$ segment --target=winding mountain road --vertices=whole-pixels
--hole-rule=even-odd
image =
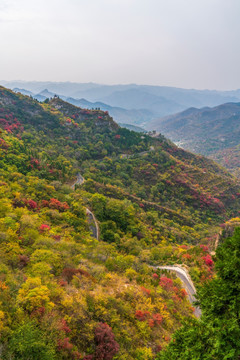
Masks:
[[[96,219],[93,213],[87,208],[86,209],[87,215],[90,231],[91,229],[92,236],[98,240],[99,240],[99,227],[97,223]]]
[[[193,304],[196,300],[195,296],[196,294],[196,290],[194,285],[190,277],[190,276],[185,269],[179,266],[153,266],[153,268],[158,269],[165,270],[173,272],[175,272],[177,277],[180,279],[183,284],[184,288],[187,292],[188,298],[191,304]],[[194,315],[198,318],[201,316],[201,310],[199,307],[195,307]]]
[[[86,207],[87,219],[91,233],[91,236],[98,240],[99,240],[99,233],[100,233],[98,224],[96,219],[93,213],[87,208]],[[75,189],[75,185],[82,185],[85,181],[85,180],[81,174],[79,173],[78,172],[76,181],[71,186],[72,189]]]
[[[194,285],[189,274],[188,273],[185,269],[179,266],[170,266],[165,265],[167,266],[150,266],[155,269],[165,270],[173,272],[175,272],[176,275],[181,281],[185,290],[186,290],[188,298],[191,304],[193,304],[196,300],[195,296],[196,294],[196,290]],[[86,209],[88,222],[90,230],[92,235],[95,239],[99,240],[99,227],[96,219],[93,213],[87,208]],[[70,187],[75,190],[75,185],[81,185],[83,184],[85,180],[82,175],[78,172],[76,182]],[[201,315],[201,310],[199,307],[195,307],[194,314],[198,319]]]
[[[77,178],[75,182],[74,181],[74,185],[73,183],[71,187],[73,189],[75,189],[75,185],[82,185],[85,181],[85,180],[79,172],[77,175]]]

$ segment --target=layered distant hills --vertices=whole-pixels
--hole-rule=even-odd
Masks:
[[[149,124],[149,128],[153,127],[179,145],[188,150],[205,155],[214,159],[227,168],[236,175],[239,175],[240,159],[240,103],[227,103],[213,108],[205,107],[201,109],[194,108],[190,108],[185,111],[153,121]]]
[[[104,111],[109,111],[110,115],[118,122],[136,125],[143,127],[155,119],[184,110],[190,107],[216,106],[228,102],[240,102],[240,90],[230,91],[217,91],[203,90],[185,89],[161,86],[154,86],[130,84],[126,85],[105,85],[90,83],[85,84],[66,82],[34,82],[14,81],[8,82],[4,81],[0,81],[1,84],[27,95],[32,96],[40,101],[44,101],[47,98],[53,97],[56,94],[65,100],[75,105],[91,109],[97,107]]]

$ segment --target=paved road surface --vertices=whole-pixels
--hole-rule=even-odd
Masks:
[[[99,240],[99,227],[95,217],[93,213],[87,208],[86,207],[87,219],[91,233],[91,236]],[[71,186],[73,190],[74,188],[75,190],[75,185],[82,185],[85,181],[85,180],[81,174],[79,172],[77,175],[77,178],[73,185]]]
[[[88,219],[89,227],[91,231],[92,235],[92,237],[96,238],[98,241],[99,237],[99,228],[95,217],[93,213],[87,208],[86,209]]]
[[[77,179],[71,187],[74,189],[75,189],[75,185],[82,185],[83,184],[85,180],[81,175],[81,174],[78,173],[77,175]]]
[[[192,281],[189,275],[183,268],[176,266],[154,266],[154,268],[159,269],[171,271],[175,272],[177,276],[182,282],[186,291],[187,291],[189,301],[192,303],[195,301],[196,301],[195,294],[196,294],[196,290]],[[201,315],[201,310],[199,307],[195,307],[195,311],[194,312],[195,316],[199,318]]]

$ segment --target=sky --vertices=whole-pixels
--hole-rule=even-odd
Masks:
[[[172,86],[187,88],[227,90],[240,88],[240,0],[0,0],[0,80],[21,80],[91,82],[106,84],[125,84],[129,83]]]

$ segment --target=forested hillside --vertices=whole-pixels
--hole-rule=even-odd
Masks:
[[[188,269],[195,284],[199,286],[214,276],[214,259],[210,256],[222,223],[238,215],[240,207],[240,187],[238,182],[227,172],[211,161],[178,148],[162,136],[157,138],[120,128],[106,112],[82,109],[67,103],[56,97],[41,104],[31,98],[0,87],[0,330],[0,353],[2,359],[31,359],[132,360],[151,360],[166,347],[173,333],[188,319],[194,319],[193,308],[188,301],[181,282],[173,275],[154,270],[150,265],[183,264]],[[100,228],[100,240],[94,238],[88,220],[86,208],[94,213]],[[85,178],[84,184],[71,188],[78,174]]]

